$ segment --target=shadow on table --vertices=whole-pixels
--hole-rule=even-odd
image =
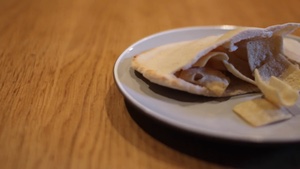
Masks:
[[[196,135],[167,125],[153,118],[148,116],[128,101],[125,99],[126,106],[130,115],[141,128],[150,135],[164,144],[176,150],[194,157],[214,163],[230,167],[245,168],[265,168],[280,169],[287,168],[291,169],[295,168],[300,169],[300,143],[284,144],[254,144],[235,142],[213,138],[206,136]]]
[[[120,92],[115,84],[112,84],[106,96],[106,109],[107,115],[112,125],[121,136],[134,146],[155,158],[172,164],[173,165],[189,168],[199,168],[193,159],[189,159],[183,162],[179,160],[177,156],[171,151],[176,151],[206,162],[231,168],[256,168],[289,169],[300,169],[300,143],[277,145],[249,144],[238,142],[234,142],[212,138],[205,136],[196,135],[167,125],[147,115],[128,101],[123,98]],[[161,145],[162,144],[166,145],[166,147]]]

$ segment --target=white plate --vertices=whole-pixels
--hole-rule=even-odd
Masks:
[[[296,116],[290,120],[263,127],[255,128],[250,126],[237,116],[232,110],[233,106],[240,102],[255,97],[259,96],[255,94],[251,94],[223,99],[214,99],[193,95],[163,87],[150,83],[146,80],[138,73],[131,69],[130,65],[132,57],[146,50],[165,44],[174,42],[199,38],[211,35],[221,34],[236,27],[228,26],[224,26],[204,27],[191,27],[167,31],[152,35],[137,42],[124,51],[116,61],[114,69],[114,75],[116,83],[125,97],[145,113],[165,123],[193,133],[231,140],[256,143],[284,143],[300,141],[300,116]]]

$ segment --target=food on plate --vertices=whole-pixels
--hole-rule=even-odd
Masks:
[[[132,60],[132,68],[140,73],[146,78],[154,83],[171,88],[184,91],[195,94],[212,97],[223,97],[249,93],[254,92],[261,92],[263,97],[247,101],[234,106],[233,110],[246,121],[255,126],[260,126],[288,119],[294,116],[287,107],[294,106],[299,99],[300,83],[300,42],[285,37],[300,27],[300,23],[287,23],[280,25],[276,25],[265,28],[258,28],[240,27],[221,35],[210,36],[199,39],[168,44],[151,49],[135,56]],[[300,110],[300,107],[295,107],[293,111]]]
[[[277,25],[264,28],[255,28],[241,27],[221,35],[210,36],[199,39],[168,44],[151,49],[135,56],[132,60],[132,68],[139,72],[146,78],[154,83],[171,88],[180,90],[199,95],[217,97],[231,96],[253,92],[259,92],[254,76],[254,71],[256,68],[265,82],[273,76],[285,81],[294,88],[300,89],[299,78],[300,73],[297,73],[299,69],[297,64],[294,64],[295,59],[290,60],[283,49],[283,41],[284,37],[300,27],[299,23],[286,23],[288,24]],[[293,48],[288,50],[287,54],[291,51],[294,51]],[[296,56],[293,52],[293,58]]]

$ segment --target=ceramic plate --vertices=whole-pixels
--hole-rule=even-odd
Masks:
[[[119,88],[125,97],[135,105],[144,111],[140,113],[145,113],[163,122],[175,127],[198,134],[237,141],[257,143],[283,143],[296,142],[300,141],[300,116],[296,116],[286,121],[262,127],[255,128],[249,125],[235,114],[232,110],[233,106],[239,103],[260,96],[257,94],[251,94],[227,98],[217,99],[194,95],[164,87],[151,83],[145,79],[141,75],[130,68],[131,60],[135,55],[155,47],[169,43],[200,38],[212,35],[222,34],[227,31],[236,28],[233,26],[228,26],[201,27],[191,27],[171,30],[155,34],[140,40],[125,50],[116,61],[114,68],[114,74],[115,80]]]

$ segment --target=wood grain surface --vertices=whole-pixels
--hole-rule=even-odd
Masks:
[[[0,0],[0,169],[116,169],[126,168],[135,169],[186,169],[207,168],[211,169],[228,168],[300,168],[300,144],[273,146],[262,146],[238,145],[191,135],[184,132],[175,130],[146,116],[125,100],[115,84],[113,76],[113,67],[116,60],[122,52],[131,44],[144,37],[157,32],[180,27],[212,25],[235,25],[264,27],[270,25],[288,22],[300,22],[300,0],[239,0],[117,0]],[[300,35],[299,31],[295,34]]]

